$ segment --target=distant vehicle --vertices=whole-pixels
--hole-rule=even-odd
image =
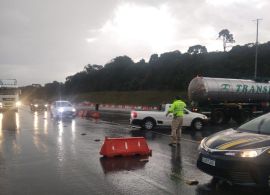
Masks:
[[[48,107],[48,103],[43,100],[40,100],[36,99],[34,100],[30,103],[30,107],[31,111],[46,111]]]
[[[52,103],[50,108],[51,116],[54,118],[74,118],[76,115],[76,110],[72,104],[68,101],[56,101]]]
[[[18,88],[16,79],[0,79],[0,110],[1,112],[6,111],[15,111],[17,112],[19,107],[21,104],[19,100],[19,97],[20,91]]]
[[[270,112],[246,123],[235,129],[230,129],[216,133],[202,140],[199,149],[199,156],[197,162],[197,167],[204,172],[214,177],[216,181],[222,179],[230,182],[233,184],[255,184],[270,187]]]
[[[192,107],[192,111],[199,112],[206,115],[211,118],[211,122],[218,124],[226,123],[232,119],[238,123],[242,123],[262,114],[270,111],[270,81],[260,82],[252,80],[234,79],[220,78],[198,77],[194,77],[189,84],[188,91],[188,95],[191,102]]]
[[[166,118],[166,114],[171,104],[164,104],[163,107],[162,111],[131,111],[130,122],[131,125],[139,126],[143,128],[143,129],[150,130],[154,128],[156,126],[170,126],[173,118],[173,114],[169,114]],[[187,109],[184,110],[183,126],[188,127],[192,126],[191,127],[196,130],[202,130],[204,126],[207,121],[207,116],[204,115],[199,113],[192,112]]]

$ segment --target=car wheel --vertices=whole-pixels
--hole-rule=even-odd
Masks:
[[[153,119],[147,118],[149,119],[144,119],[143,124],[143,129],[148,130],[152,130],[153,129],[155,125],[155,121]]]
[[[196,130],[202,130],[204,125],[202,120],[200,119],[194,119],[192,123],[192,128]]]
[[[219,183],[221,182],[221,179],[216,177],[213,177],[210,181],[210,185],[214,187]]]
[[[227,189],[227,188],[232,186],[233,184],[228,181],[224,180],[225,179],[218,178],[214,176],[211,180],[209,184],[210,184],[210,187],[214,188]]]

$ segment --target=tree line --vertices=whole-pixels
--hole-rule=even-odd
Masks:
[[[119,56],[113,59],[108,63],[104,65],[90,64],[86,65],[82,71],[74,74],[67,77],[65,82],[61,83],[56,81],[46,84],[42,87],[27,86],[22,88],[23,93],[33,97],[49,99],[53,96],[68,95],[100,91],[124,91],[147,90],[173,90],[186,91],[189,83],[195,76],[219,77],[226,78],[253,78],[254,72],[255,45],[251,43],[242,46],[238,45],[233,47],[229,52],[208,52],[205,46],[199,45],[191,46],[186,53],[182,53],[178,50],[164,53],[159,55],[153,53],[147,63],[143,58],[138,62],[134,62],[129,56]],[[258,65],[257,76],[263,78],[270,78],[270,42],[259,45],[258,54]]]

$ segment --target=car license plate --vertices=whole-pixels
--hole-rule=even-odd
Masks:
[[[206,164],[213,166],[215,166],[215,160],[212,160],[208,158],[202,157],[202,160],[201,161]]]

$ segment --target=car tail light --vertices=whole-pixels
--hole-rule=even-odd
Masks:
[[[198,112],[198,108],[192,108],[193,113],[194,112]]]
[[[131,118],[137,118],[137,112],[133,111],[131,113]]]

